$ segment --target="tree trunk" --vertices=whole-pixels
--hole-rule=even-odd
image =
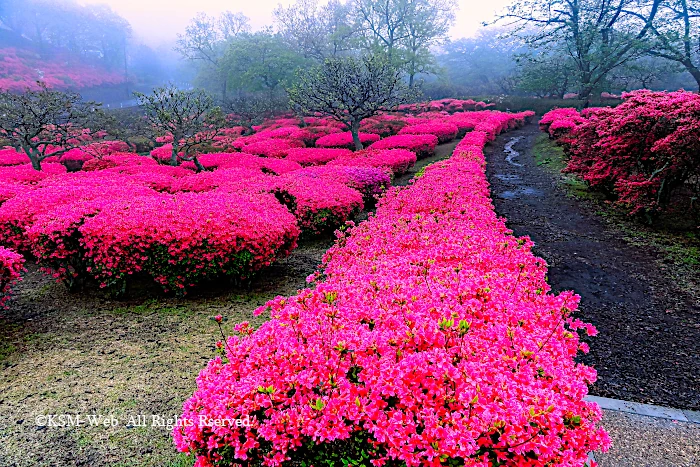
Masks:
[[[700,68],[694,66],[690,67],[686,66],[686,67],[695,80],[698,86],[698,93],[700,93]]]
[[[206,171],[206,168],[202,165],[197,156],[193,156],[193,161],[196,167],[198,172],[201,172]]]
[[[179,146],[174,143],[173,144],[171,155],[170,164],[172,166],[178,166]]]
[[[29,156],[31,162],[32,168],[38,171],[41,171],[41,161],[38,156],[31,154]]]
[[[350,131],[352,135],[355,148],[358,151],[363,149],[363,146],[360,139],[359,134],[360,122],[352,122]]]
[[[415,75],[412,71],[409,75],[409,87],[412,88],[414,87],[414,77]]]

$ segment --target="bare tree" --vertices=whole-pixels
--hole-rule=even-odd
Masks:
[[[59,156],[72,149],[84,145],[102,132],[107,117],[100,109],[101,104],[93,102],[84,102],[79,94],[49,90],[44,83],[39,83],[41,89],[37,91],[27,91],[23,94],[14,94],[7,91],[0,92],[0,137],[10,142],[13,147],[24,152],[29,158],[34,169],[41,170],[42,161],[51,156]]]
[[[367,55],[360,59],[352,58],[328,59],[321,65],[307,71],[298,72],[297,83],[288,90],[291,107],[307,114],[321,114],[332,118],[344,124],[352,134],[354,143],[357,150],[363,149],[359,136],[359,130],[362,120],[372,116],[383,110],[390,110],[401,104],[411,102],[418,97],[417,92],[406,85],[401,77],[401,72],[393,66],[386,58],[375,55]]]
[[[220,134],[225,122],[225,118],[219,107],[215,106],[212,97],[200,90],[182,91],[171,85],[154,89],[151,94],[135,93],[145,112],[146,118],[160,136],[171,135],[173,139],[170,165],[177,166],[180,160],[193,161],[198,170],[205,170],[197,158],[196,148],[212,142]]]
[[[405,67],[409,77],[409,85],[413,87],[416,74],[422,73],[430,73],[435,72],[436,68],[433,56],[429,48],[446,42],[450,26],[454,23],[455,16],[454,12],[457,8],[455,0],[408,0],[409,8],[405,20],[406,37],[404,41],[405,55]]]
[[[355,8],[360,30],[364,32],[366,40],[369,41],[369,49],[383,48],[389,60],[393,61],[397,60],[397,50],[402,42],[408,38],[409,34],[406,26],[406,22],[411,10],[410,0],[354,0],[354,8]]]
[[[221,90],[222,100],[226,100],[228,88],[228,72],[222,62],[230,40],[250,31],[249,19],[240,13],[234,13],[227,11],[218,18],[211,17],[203,13],[198,13],[186,28],[185,34],[178,34],[176,50],[187,59],[200,62],[214,73]]]
[[[668,0],[662,3],[660,14],[656,17],[652,27],[653,36],[654,40],[650,51],[651,55],[679,63],[692,75],[698,86],[698,92],[700,92],[700,5],[697,1],[681,0]]]
[[[318,0],[300,0],[286,9],[280,5],[274,10],[274,14],[278,29],[287,42],[301,53],[304,57],[321,61],[327,58],[334,57],[352,48],[351,40],[355,33],[355,28],[350,19],[350,8],[338,0],[333,0],[319,7]]]
[[[631,59],[641,55],[644,50],[644,40],[650,31],[662,3],[669,0],[516,0],[499,19],[516,27],[516,33],[523,33],[530,44],[536,47],[545,48],[554,44],[563,45],[576,67],[579,84],[579,98],[587,100],[594,88],[604,80],[611,71]]]
[[[228,115],[229,122],[241,126],[245,128],[245,134],[250,134],[254,133],[253,126],[261,124],[265,119],[274,115],[276,111],[280,111],[284,105],[279,98],[271,98],[270,93],[256,92],[241,92],[231,98],[224,104],[224,108]]]

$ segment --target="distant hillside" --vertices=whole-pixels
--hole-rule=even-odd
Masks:
[[[54,55],[49,59],[44,59],[34,49],[9,47],[4,48],[0,47],[0,89],[21,92],[27,89],[38,89],[37,81],[44,81],[50,88],[65,90],[70,89],[75,90],[106,85],[113,85],[125,82],[123,75],[108,72],[99,67],[87,64],[61,53]]]

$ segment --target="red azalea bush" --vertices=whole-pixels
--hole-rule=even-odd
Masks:
[[[24,260],[23,256],[9,249],[0,246],[0,308],[7,308],[7,302],[10,296],[12,285],[21,279],[21,273],[24,268]]]
[[[370,148],[355,152],[348,156],[338,158],[328,163],[329,166],[373,167],[382,168],[390,172],[394,176],[402,175],[415,165],[417,159],[416,153],[405,149],[376,149],[370,146]]]
[[[328,148],[295,148],[288,151],[287,159],[294,161],[304,166],[324,165],[331,161],[340,157],[350,156],[353,152],[348,149]]]
[[[377,134],[382,137],[386,137],[396,135],[406,124],[404,117],[391,114],[381,114],[374,117],[363,120],[360,127],[361,132]]]
[[[670,92],[637,91],[623,95],[624,102],[615,108],[589,109],[579,115],[574,109],[560,109],[545,116],[539,126],[558,138],[570,159],[566,171],[578,174],[593,187],[613,196],[632,213],[656,213],[666,211],[683,211],[698,212],[697,200],[700,196],[700,108],[700,95],[684,91]]]
[[[217,357],[199,374],[196,393],[186,403],[173,435],[180,451],[194,453],[197,467],[234,464],[249,466],[321,465],[432,466],[449,464],[470,466],[515,465],[544,466],[584,464],[590,451],[609,447],[607,434],[595,425],[602,416],[597,404],[584,401],[588,385],[596,379],[595,370],[573,361],[579,351],[588,349],[579,339],[578,329],[595,335],[593,327],[571,317],[579,298],[571,293],[551,294],[544,261],[534,256],[529,238],[516,238],[494,211],[489,195],[483,151],[470,149],[433,165],[408,188],[393,189],[379,203],[376,214],[338,239],[337,245],[327,253],[315,287],[288,298],[278,297],[257,313],[270,312],[272,318],[255,331],[245,322],[235,326],[239,336],[227,338],[225,358]],[[244,425],[229,423],[212,426],[206,420],[247,420]],[[493,129],[502,126],[504,118],[493,118]]]
[[[376,142],[369,146],[370,149],[405,149],[414,152],[419,159],[429,157],[435,155],[435,148],[438,143],[438,137],[432,134],[418,135],[404,135],[406,134],[388,137]]]
[[[454,140],[457,136],[459,129],[454,123],[436,121],[427,123],[406,126],[399,131],[398,135],[417,135],[426,134],[435,135],[438,139],[438,143],[441,144]]]
[[[349,132],[344,132],[340,133],[335,133],[329,134],[320,138],[316,141],[316,146],[322,148],[343,148],[351,150],[355,150],[355,145],[353,141],[352,134]],[[379,135],[370,133],[359,133],[359,137],[362,144],[367,145],[379,141],[380,137]]]

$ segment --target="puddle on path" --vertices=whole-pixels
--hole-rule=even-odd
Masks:
[[[515,199],[524,196],[534,196],[538,197],[543,196],[543,193],[539,190],[527,187],[522,187],[524,188],[519,188],[515,190],[508,190],[498,194],[498,197],[505,199]]]
[[[523,139],[522,135],[518,137],[513,137],[505,146],[504,151],[507,155],[505,160],[510,164],[519,167],[523,167],[523,164],[514,161],[515,158],[519,157],[520,153],[512,148],[512,147]]]
[[[504,182],[515,184],[519,184],[523,181],[519,175],[511,174],[496,174],[495,177]]]

